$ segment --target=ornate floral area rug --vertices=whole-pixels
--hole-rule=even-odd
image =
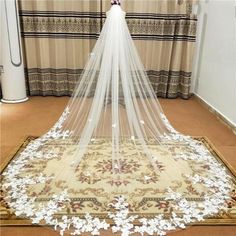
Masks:
[[[153,144],[151,139],[148,144],[150,149],[158,155],[156,156],[162,156],[161,160],[156,160],[156,165],[159,171],[154,171],[146,157],[137,154],[128,141],[124,140],[123,146],[125,152],[129,152],[128,157],[121,159],[120,164],[122,174],[115,173],[110,159],[110,142],[105,139],[98,139],[91,144],[87,156],[81,160],[80,164],[76,171],[72,171],[71,167],[62,155],[56,159],[40,161],[29,161],[25,175],[32,172],[47,173],[47,176],[54,176],[60,172],[61,177],[61,181],[48,180],[46,185],[34,187],[30,192],[30,196],[35,197],[38,203],[44,203],[50,200],[49,196],[56,194],[66,189],[70,195],[70,201],[65,209],[57,213],[58,215],[79,216],[83,217],[87,212],[102,219],[106,219],[109,208],[109,204],[115,196],[120,195],[128,196],[130,204],[129,210],[131,214],[137,214],[144,217],[149,218],[159,214],[169,215],[171,211],[171,207],[167,199],[165,201],[165,190],[166,186],[170,186],[173,190],[180,191],[184,189],[188,201],[202,201],[202,193],[205,189],[200,189],[197,185],[193,185],[191,181],[186,181],[181,175],[194,173],[206,173],[209,167],[207,164],[191,165],[186,166],[181,160],[175,160],[173,157],[175,153],[184,153],[189,148],[184,145],[177,145],[173,143],[168,143],[159,146]],[[212,153],[218,162],[224,165],[233,179],[234,184],[231,195],[231,199],[225,203],[229,210],[219,212],[217,215],[197,224],[201,225],[205,224],[210,225],[236,225],[236,175],[233,169],[221,156],[205,137],[194,137],[199,141],[206,146],[208,150]],[[4,200],[4,192],[2,189],[1,194],[1,204],[0,209],[1,225],[31,225],[30,221],[17,217]],[[45,148],[52,149],[61,149],[62,153],[74,152],[75,146],[73,141],[58,140],[47,145]],[[34,137],[27,137],[18,149],[6,162],[2,164],[1,171],[2,173],[10,162],[17,159],[19,154]],[[169,172],[174,172],[176,175],[170,175]]]

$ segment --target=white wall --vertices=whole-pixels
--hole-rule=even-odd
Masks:
[[[1,25],[3,14],[3,1],[0,0],[0,67],[2,64],[2,32],[3,34],[2,29],[2,23]],[[0,72],[0,77],[1,75],[1,71]],[[1,70],[1,67],[0,69]]]
[[[193,92],[226,118],[229,121],[236,126],[236,1],[230,0],[207,0],[209,1],[200,0],[200,3],[198,7],[199,19],[198,25],[199,25],[197,36],[197,44],[195,60],[193,67],[193,77],[192,84]]]

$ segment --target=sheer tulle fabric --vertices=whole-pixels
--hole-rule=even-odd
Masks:
[[[92,140],[103,137],[111,138],[112,142],[112,159],[119,161],[120,148],[123,138],[129,138],[133,143],[138,142],[142,144],[144,154],[150,158],[151,154],[146,146],[147,139],[154,138],[158,143],[162,135],[168,132],[160,116],[162,112],[161,108],[157,100],[138,55],[125,21],[125,14],[118,5],[114,5],[111,10],[107,13],[107,19],[95,47],[90,55],[89,61],[85,68],[80,82],[73,95],[73,98],[69,104],[69,110],[72,111],[65,122],[64,129],[72,132],[71,135],[78,137],[78,147],[74,159],[75,163],[78,164]]]

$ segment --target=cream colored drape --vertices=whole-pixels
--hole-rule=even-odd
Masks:
[[[105,13],[110,7],[110,0],[105,1],[45,0],[36,1],[32,0],[19,0],[22,35],[24,48],[27,81],[30,95],[52,95],[59,96],[71,94],[92,49],[98,37],[102,26],[105,20]],[[197,20],[195,15],[191,15],[192,1],[180,0],[161,1],[153,0],[144,1],[136,0],[131,0],[122,2],[122,8],[127,12],[126,17],[129,28],[154,89],[157,95],[163,97],[174,98],[180,96],[187,99],[190,95],[190,87],[192,60],[193,59]]]

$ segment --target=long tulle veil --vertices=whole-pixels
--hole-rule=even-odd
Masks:
[[[6,200],[18,216],[30,218],[33,223],[40,224],[54,225],[62,234],[67,231],[75,235],[85,232],[98,233],[100,229],[107,229],[112,225],[113,232],[121,231],[125,235],[135,232],[163,235],[168,231],[178,228],[184,228],[187,223],[203,220],[205,216],[217,213],[223,207],[230,188],[230,178],[225,169],[217,162],[209,151],[197,140],[179,133],[170,124],[164,114],[153,90],[130,35],[125,18],[125,12],[115,3],[107,13],[107,17],[99,38],[92,52],[70,100],[59,120],[46,134],[32,141],[4,171],[3,185],[7,193]],[[145,213],[144,202],[154,198],[170,206],[168,212],[155,213],[158,208],[154,206],[152,214]],[[69,214],[68,210],[75,198],[80,200],[79,204],[82,209],[80,213]],[[198,193],[191,192],[192,197],[188,198],[190,184]],[[89,193],[94,196],[93,201],[88,199]],[[201,201],[195,201],[195,196],[200,196]],[[99,204],[94,203],[95,199],[100,199]],[[101,212],[107,216],[99,217]],[[89,168],[93,164],[94,169]],[[91,188],[95,184],[96,188]]]

